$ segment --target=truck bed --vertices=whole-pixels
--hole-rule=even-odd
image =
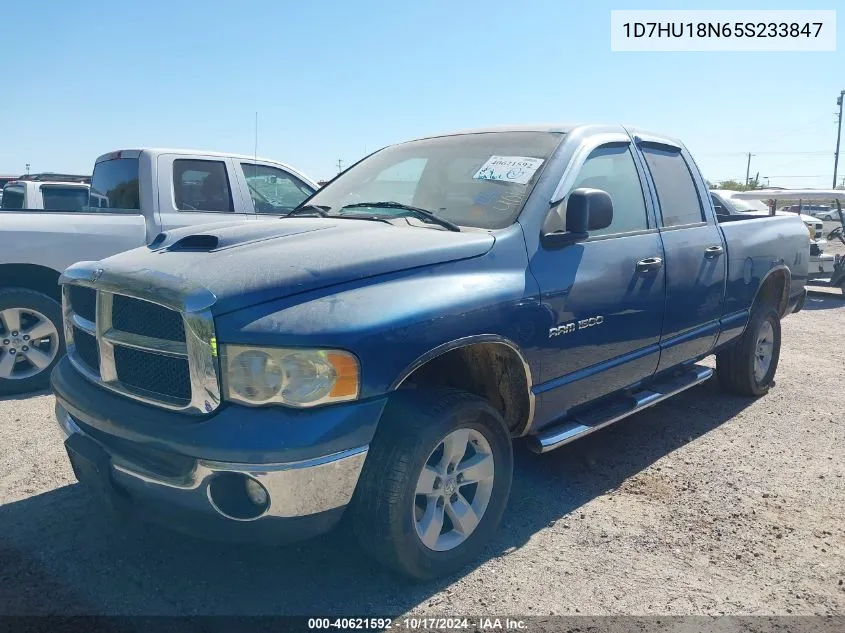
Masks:
[[[759,286],[759,281],[773,266],[787,264],[792,271],[790,291],[790,297],[801,292],[807,277],[809,261],[809,235],[799,216],[777,215],[773,216],[729,216],[726,222],[724,216],[719,216],[720,227],[725,239],[728,255],[728,265],[724,314],[730,314],[749,307]],[[804,254],[795,261],[785,261],[786,254],[797,253]]]

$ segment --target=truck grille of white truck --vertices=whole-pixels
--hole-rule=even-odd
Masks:
[[[159,406],[194,413],[209,413],[219,405],[216,362],[213,340],[213,322],[209,315],[189,315],[148,300],[66,282],[63,286],[63,305],[68,355],[76,367],[91,380],[126,396]],[[194,329],[190,327],[189,319],[193,319]]]

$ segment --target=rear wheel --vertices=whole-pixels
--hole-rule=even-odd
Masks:
[[[64,352],[64,339],[62,331],[61,309],[58,303],[45,295],[28,289],[0,289],[0,394],[26,393],[48,387],[50,372]]]
[[[381,562],[411,577],[429,579],[456,571],[476,558],[491,539],[500,521],[509,497],[512,475],[512,449],[510,435],[499,413],[484,400],[472,394],[449,389],[399,392],[394,394],[384,413],[360,478],[351,510],[353,527],[363,546]]]
[[[778,363],[781,344],[781,327],[779,314],[773,306],[762,304],[753,309],[747,329],[737,342],[717,354],[717,375],[720,383],[726,390],[740,395],[759,396],[766,394],[773,384]]]

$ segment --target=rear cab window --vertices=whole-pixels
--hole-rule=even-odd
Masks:
[[[3,189],[2,204],[2,209],[23,209],[25,202],[25,191],[23,186],[19,185],[8,185]]]
[[[642,144],[642,152],[654,182],[662,216],[664,227],[670,227],[699,224],[705,221],[702,204],[689,167],[678,148],[663,145],[659,146]]]
[[[185,159],[175,159],[173,163],[173,182],[174,204],[179,211],[225,212],[233,212],[234,210],[227,169],[224,161]]]
[[[115,158],[97,162],[92,175],[90,195],[91,209],[100,212],[136,212],[140,210],[139,173],[139,158]]]
[[[40,189],[42,197],[44,210],[67,211],[85,211],[88,206],[89,192],[87,187],[56,185],[41,185]]]

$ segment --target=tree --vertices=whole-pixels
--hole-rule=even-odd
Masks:
[[[725,180],[718,183],[716,188],[725,190],[740,191],[745,191],[745,184],[735,180]]]
[[[754,190],[762,188],[759,182],[759,175],[754,176],[756,177],[750,179],[747,186],[742,182],[733,179],[721,181],[713,188],[725,190],[739,191]]]

